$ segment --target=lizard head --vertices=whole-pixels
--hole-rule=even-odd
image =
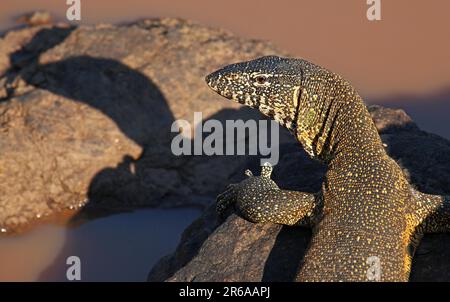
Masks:
[[[302,144],[306,152],[314,158],[326,160],[333,151],[333,138],[337,132],[333,132],[335,128],[333,125],[341,106],[354,106],[356,112],[364,112],[361,108],[365,107],[360,98],[348,82],[335,73],[302,59],[288,58],[273,56],[266,56],[253,60],[229,65],[208,75],[205,80],[213,90],[224,97],[256,109],[265,115],[275,120],[292,132]],[[349,105],[351,101],[354,105]]]
[[[226,98],[259,110],[263,114],[274,119],[282,125],[291,130],[295,129],[295,117],[298,105],[299,95],[301,86],[301,76],[299,76],[299,70],[293,67],[289,59],[275,56],[266,56],[253,60],[229,65],[208,75],[206,81],[209,87],[219,94]]]

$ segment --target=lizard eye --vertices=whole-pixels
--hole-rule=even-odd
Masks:
[[[257,83],[262,84],[264,84],[266,81],[266,77],[262,76],[257,76],[256,79]]]
[[[267,76],[261,75],[259,75],[255,77],[255,84],[258,85],[266,85],[268,84],[267,80]]]

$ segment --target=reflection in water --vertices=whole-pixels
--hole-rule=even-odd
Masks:
[[[0,238],[0,281],[66,281],[65,275],[67,266],[66,261],[67,257],[75,255],[81,258],[81,276],[83,281],[145,281],[148,273],[152,266],[163,256],[173,251],[178,243],[182,232],[201,212],[196,209],[175,209],[171,210],[155,209],[144,209],[138,211],[110,216],[87,222],[72,228],[56,225],[42,225],[30,232],[19,236]]]

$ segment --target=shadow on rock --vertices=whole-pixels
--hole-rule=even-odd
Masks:
[[[164,206],[187,206],[191,205],[204,206],[222,189],[230,174],[234,173],[237,163],[246,161],[242,156],[174,156],[171,150],[171,140],[175,134],[170,132],[174,117],[164,95],[148,76],[115,60],[88,56],[72,56],[59,61],[41,64],[40,55],[49,49],[54,48],[69,36],[74,28],[46,28],[37,32],[32,40],[20,50],[11,55],[11,69],[7,73],[10,80],[20,78],[30,85],[96,109],[115,123],[122,133],[143,150],[139,156],[125,155],[116,166],[99,171],[91,180],[87,196],[88,200],[73,221],[80,222],[105,212],[121,211],[141,206],[157,206],[164,198]],[[247,109],[224,109],[209,117],[223,122],[227,119],[238,119],[261,118],[258,114]],[[87,136],[82,141],[97,147],[93,152],[101,153],[101,148],[109,148],[108,144]],[[89,125],[79,125],[79,128],[89,128],[87,131],[109,127],[98,120],[92,120]],[[14,85],[9,85],[8,96],[15,95]],[[73,115],[78,112],[69,112]]]
[[[30,85],[87,105],[98,110],[112,120],[125,135],[144,150],[139,159],[125,154],[122,162],[113,168],[107,168],[97,173],[91,182],[88,192],[88,201],[79,213],[79,217],[97,216],[104,210],[112,210],[150,204],[167,193],[167,186],[173,182],[171,173],[160,168],[174,168],[183,164],[186,158],[172,156],[170,149],[171,132],[170,127],[174,118],[161,91],[147,76],[115,60],[85,56],[74,56],[61,61],[40,65],[38,55],[64,41],[73,29],[52,28],[39,31],[29,43],[10,57],[14,69],[8,73],[16,78],[17,72]],[[82,127],[101,127],[105,125],[98,121],[93,121],[91,125],[78,125]],[[15,94],[10,89],[9,94]],[[93,144],[102,143],[94,141]]]
[[[301,264],[309,243],[311,236],[311,231],[304,228],[298,228],[283,226],[277,236],[274,244],[266,261],[262,278],[262,282],[290,282],[294,281],[301,267]]]

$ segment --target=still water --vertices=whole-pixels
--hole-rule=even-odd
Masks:
[[[163,209],[144,209],[91,220],[78,226],[70,227],[59,224],[43,224],[24,234],[10,237],[0,237],[0,281],[67,281],[66,276],[67,265],[65,260],[70,256],[78,256],[81,261],[81,281],[145,281],[148,273],[154,264],[163,256],[173,251],[178,243],[182,232],[188,225],[200,215],[200,209],[182,208],[169,210]]]

